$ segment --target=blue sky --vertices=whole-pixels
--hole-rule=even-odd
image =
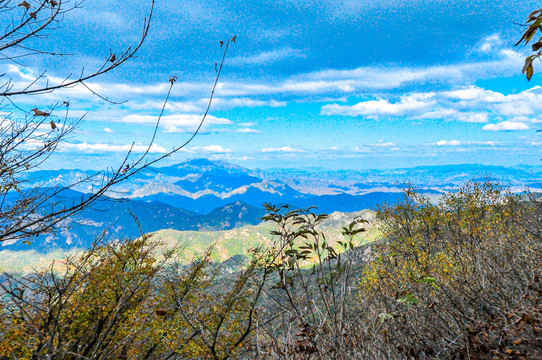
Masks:
[[[361,169],[471,163],[499,165],[540,165],[542,142],[542,123],[542,75],[535,75],[529,83],[520,72],[528,49],[514,46],[522,31],[517,24],[541,4],[535,1],[444,1],[396,0],[320,1],[299,0],[229,1],[207,0],[157,1],[150,33],[137,57],[118,70],[87,83],[94,91],[125,104],[115,105],[103,101],[81,86],[41,96],[15,98],[16,103],[29,109],[69,99],[72,117],[85,115],[83,123],[44,166],[52,168],[101,168],[115,166],[133,141],[140,152],[148,142],[168,87],[168,76],[178,76],[152,151],[155,157],[188,139],[203,112],[215,77],[214,65],[221,57],[220,41],[236,34],[237,42],[230,47],[224,71],[203,132],[182,152],[165,161],[164,165],[196,157],[219,159],[250,167],[313,167]],[[86,0],[83,7],[70,12],[60,27],[36,45],[43,49],[74,53],[70,57],[26,58],[19,64],[0,62],[0,72],[10,74],[16,86],[22,86],[46,68],[51,82],[70,74],[96,67],[112,53],[136,42],[150,1],[134,0],[128,2]]]

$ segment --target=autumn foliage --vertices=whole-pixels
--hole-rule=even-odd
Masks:
[[[541,279],[542,257],[540,205],[508,192],[500,184],[472,182],[460,189],[444,195],[437,205],[412,189],[405,190],[405,199],[398,204],[379,207],[377,215],[382,234],[381,239],[368,246],[360,247],[344,252],[340,259],[325,241],[325,233],[307,230],[306,222],[294,215],[291,224],[300,224],[301,228],[294,228],[280,236],[284,239],[299,238],[299,243],[324,244],[318,251],[312,245],[308,254],[314,261],[312,266],[302,268],[299,263],[286,263],[281,271],[289,274],[274,290],[284,316],[273,323],[275,327],[263,333],[264,345],[258,354],[258,358],[309,359],[531,359],[542,357],[542,286]],[[352,236],[352,227],[345,227],[345,235]]]
[[[377,209],[377,225],[381,233],[379,239],[367,245],[359,246],[366,220],[358,219],[343,228],[344,241],[330,241],[320,226],[327,216],[307,209],[267,206],[268,213],[264,219],[276,225],[274,246],[253,250],[250,259],[231,272],[210,261],[212,249],[187,265],[177,262],[179,249],[166,251],[146,235],[133,241],[97,246],[47,270],[23,278],[4,275],[0,305],[0,359],[7,359],[306,359],[533,359],[542,356],[542,278],[541,208],[538,202],[523,196],[511,194],[499,184],[471,182],[459,190],[447,193],[436,204],[412,189],[406,190],[403,202]]]

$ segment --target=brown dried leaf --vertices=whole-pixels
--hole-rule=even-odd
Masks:
[[[37,108],[33,108],[35,109],[30,110],[34,112],[34,116],[41,116],[46,117],[50,115],[50,113],[39,110]]]
[[[17,5],[23,7],[27,10],[29,10],[30,6],[30,4],[26,1],[24,1],[20,3]]]
[[[29,17],[35,20],[37,20],[36,12],[31,12],[30,14],[29,12]]]
[[[155,311],[156,315],[160,316],[164,316],[167,315],[168,311],[165,309],[156,309]]]
[[[53,123],[55,122],[51,120],[50,123],[52,130],[55,130],[57,127],[55,123]]]
[[[54,7],[59,4],[58,3],[58,2],[54,0],[50,0],[49,2],[53,8]]]

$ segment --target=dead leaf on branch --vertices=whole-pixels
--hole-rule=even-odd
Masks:
[[[55,130],[57,127],[55,123],[53,123],[55,122],[51,120],[50,123],[52,130]]]
[[[30,110],[34,112],[34,116],[41,116],[46,117],[50,115],[50,113],[39,110],[37,108],[33,108],[35,109]]]
[[[58,2],[54,0],[50,0],[49,3],[50,3],[52,7],[54,7],[58,5]]]
[[[27,10],[29,10],[30,6],[30,4],[26,1],[24,1],[20,3],[17,5],[23,7]]]
[[[35,20],[37,20],[36,12],[31,12],[29,15],[29,17]]]

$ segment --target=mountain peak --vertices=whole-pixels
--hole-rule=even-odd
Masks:
[[[210,172],[217,173],[244,174],[248,175],[252,172],[249,169],[220,160],[212,160],[204,158],[196,158],[192,159],[189,159],[183,162],[170,166],[159,168],[154,168],[155,171],[176,176],[184,176],[188,174],[201,174]]]

